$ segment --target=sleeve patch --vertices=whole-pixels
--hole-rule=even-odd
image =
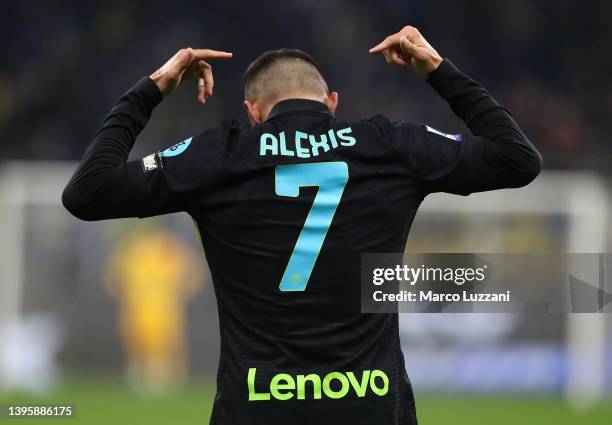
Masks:
[[[147,156],[142,159],[143,170],[146,172],[154,170],[158,168],[158,163],[156,157],[157,153],[154,153]]]
[[[459,142],[463,140],[463,136],[460,134],[448,134],[435,129],[426,125],[425,128],[426,126],[427,131],[455,141],[459,141]]]
[[[192,138],[189,138],[177,144],[166,149],[161,153],[163,157],[170,157],[179,155],[185,151],[186,151],[190,144],[191,144]]]

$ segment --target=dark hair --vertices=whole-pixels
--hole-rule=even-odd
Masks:
[[[263,53],[248,66],[243,76],[244,84],[247,85],[261,72],[277,61],[283,59],[300,59],[314,66],[320,74],[321,70],[319,65],[315,59],[307,53],[301,50],[297,49],[282,48],[277,50],[270,50]]]

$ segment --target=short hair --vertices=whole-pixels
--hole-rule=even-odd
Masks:
[[[272,101],[279,98],[285,93],[292,91],[309,92],[323,95],[327,93],[328,87],[322,75],[320,67],[314,58],[302,50],[284,48],[264,52],[248,66],[244,74],[245,97],[250,100],[259,99],[267,101]]]

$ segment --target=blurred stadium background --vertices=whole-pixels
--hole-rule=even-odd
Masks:
[[[545,157],[546,172],[529,188],[467,197],[437,195],[427,198],[414,224],[407,250],[414,252],[609,252],[611,247],[612,176],[611,171],[612,81],[609,77],[612,3],[603,0],[571,1],[454,2],[449,0],[240,2],[232,0],[174,2],[3,2],[0,79],[0,402],[63,402],[76,405],[76,418],[68,423],[99,424],[206,423],[210,411],[219,346],[214,292],[191,221],[184,213],[145,221],[127,220],[91,224],[77,221],[60,206],[60,192],[98,125],[117,97],[143,75],[148,75],[182,46],[211,47],[235,52],[234,61],[214,65],[216,93],[204,109],[196,105],[193,91],[185,88],[159,106],[133,152],[134,159],[178,142],[227,117],[242,116],[241,72],[263,50],[281,47],[300,47],[318,58],[331,86],[340,92],[339,117],[358,118],[382,112],[395,119],[409,119],[455,133],[464,128],[423,82],[367,56],[367,48],[408,22],[419,27],[439,51],[484,84],[510,109]],[[401,315],[401,330],[408,371],[414,383],[420,423],[610,424],[612,420],[612,320],[608,314],[443,315]],[[149,269],[162,270],[163,279],[151,283]]]

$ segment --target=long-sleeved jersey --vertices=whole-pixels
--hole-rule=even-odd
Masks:
[[[400,348],[397,314],[361,314],[360,309],[360,259],[362,253],[403,253],[411,223],[422,200],[433,191],[467,195],[473,192],[524,186],[534,179],[541,169],[540,155],[510,115],[483,87],[462,73],[447,59],[427,80],[470,130],[471,134],[448,135],[425,125],[391,121],[381,115],[359,121],[344,121],[336,118],[322,102],[294,98],[277,103],[264,123],[250,127],[231,120],[138,161],[126,161],[134,142],[162,98],[155,84],[145,77],[119,99],[95,136],[63,194],[64,205],[74,215],[85,220],[149,216],[184,211],[192,216],[198,227],[214,283],[220,322],[221,350],[212,424],[416,424],[414,400]]]

